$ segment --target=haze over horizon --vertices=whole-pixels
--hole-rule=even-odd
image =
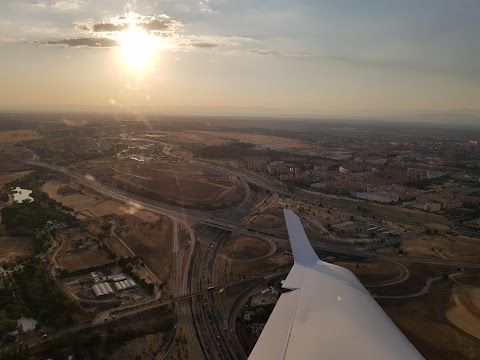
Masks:
[[[480,11],[480,1],[462,0],[455,3],[447,0],[403,1],[321,1],[249,1],[235,2],[223,0],[96,1],[90,0],[4,0],[0,5],[0,74],[3,84],[0,94],[0,109],[100,109],[137,108],[188,114],[227,113],[243,115],[352,116],[379,116],[387,114],[393,117],[413,114],[464,113],[474,117],[480,115],[480,25],[477,16]]]

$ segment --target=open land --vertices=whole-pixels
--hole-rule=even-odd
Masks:
[[[198,143],[212,145],[220,145],[224,143],[229,139],[235,139],[246,142],[252,143],[256,145],[269,146],[273,148],[286,149],[298,149],[321,150],[321,147],[315,146],[301,142],[297,140],[283,137],[265,135],[255,134],[247,134],[239,132],[228,132],[206,131],[193,131],[171,132],[166,131],[161,133],[173,137],[181,142],[190,143]]]
[[[225,245],[223,249],[223,253],[228,257],[232,259],[236,259],[240,260],[245,259],[253,259],[261,257],[269,253],[270,247],[266,242],[259,239],[254,238],[250,237],[240,237],[229,240],[227,245]]]
[[[415,239],[404,242],[400,247],[404,254],[415,257],[422,256],[461,261],[471,261],[476,262],[480,261],[480,239],[462,236],[443,235],[441,236],[436,235],[430,236],[426,235]],[[386,248],[377,251],[380,253],[392,254],[398,251],[392,248]]]
[[[155,222],[147,223],[135,217],[126,215],[125,217],[125,224],[117,229],[116,232],[121,239],[130,247],[135,254],[141,257],[159,279],[169,280],[173,269],[173,223],[168,217],[161,217]]]
[[[127,214],[134,215],[148,222],[156,222],[159,218],[157,215],[149,211],[141,210],[134,206],[130,206],[113,200],[108,200],[101,196],[93,193],[75,184],[58,181],[49,181],[43,186],[42,190],[46,192],[52,198],[71,208],[87,217],[100,217],[111,214],[123,215]],[[70,190],[67,194],[60,193],[67,185]]]
[[[56,233],[56,239],[60,245],[55,254],[55,258],[60,268],[64,269],[70,273],[75,271],[103,265],[107,264],[113,261],[109,253],[100,247],[100,240],[92,238],[79,228],[72,228],[70,229],[61,230]]]
[[[22,259],[27,258],[33,255],[34,251],[34,240],[30,238],[8,237],[0,237],[0,263],[14,263],[19,261]]]
[[[31,173],[31,171],[21,171],[19,172],[14,172],[0,173],[0,188],[1,188],[10,182],[21,178]]]
[[[480,314],[480,288],[471,286],[467,287],[466,286],[456,285],[453,291],[452,298],[453,305],[447,312],[447,317],[450,322],[465,332],[480,340],[480,327],[478,326]]]
[[[207,167],[188,164],[160,162],[151,162],[147,164],[139,162],[126,161],[117,163],[113,168],[98,163],[92,168],[84,171],[98,179],[104,179],[117,185],[139,193],[143,195],[149,194],[170,203],[192,206],[218,204],[225,206],[230,206],[240,200],[241,194],[238,181],[233,177]]]
[[[355,274],[362,283],[373,283],[393,279],[398,276],[400,272],[398,268],[394,263],[390,262],[376,261],[361,263],[355,262],[335,262],[335,264],[346,268],[350,270],[355,273]]]
[[[20,142],[40,139],[42,138],[41,134],[36,131],[28,130],[17,130],[13,131],[0,131],[0,144],[11,144]]]
[[[480,341],[460,330],[450,323],[446,318],[446,313],[449,307],[449,300],[451,296],[451,288],[444,284],[433,285],[432,290],[427,294],[421,297],[403,300],[381,300],[380,303],[384,308],[387,313],[413,343],[426,359],[432,359],[444,360],[456,359],[475,359],[480,345]]]

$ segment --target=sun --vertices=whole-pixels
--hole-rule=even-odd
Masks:
[[[129,30],[125,31],[119,36],[118,40],[120,43],[120,51],[122,59],[129,68],[139,73],[143,72],[148,65],[153,61],[156,53],[160,50],[162,50],[161,39],[157,36],[150,34],[142,29],[137,27],[131,27]]]

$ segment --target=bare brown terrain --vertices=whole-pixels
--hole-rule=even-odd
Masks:
[[[198,143],[212,145],[220,145],[226,142],[227,139],[236,139],[258,145],[262,145],[271,146],[272,148],[293,149],[323,150],[321,149],[323,148],[304,143],[298,140],[275,136],[255,134],[235,132],[200,131],[191,131],[174,132],[168,131],[161,132],[164,134],[174,138],[183,143]]]
[[[134,215],[148,222],[156,222],[159,218],[157,215],[149,211],[142,210],[137,207],[131,205],[127,205],[117,201],[107,200],[100,195],[91,192],[83,188],[76,184],[70,182],[56,181],[49,181],[42,187],[42,191],[46,192],[52,198],[71,208],[87,217],[100,217],[113,214],[120,215]],[[61,192],[66,186],[71,190],[67,193]]]
[[[393,279],[400,274],[399,269],[394,264],[390,262],[378,261],[373,261],[371,262],[360,263],[350,262],[335,262],[335,264],[346,268],[352,271],[358,278],[361,282],[368,283],[373,283],[377,281],[383,281]]]
[[[71,228],[57,231],[55,239],[60,244],[54,254],[54,258],[60,267],[70,272],[107,264],[113,261],[108,252],[99,247],[100,241],[94,240],[79,228]]]
[[[113,360],[134,359],[138,358],[146,360],[151,359],[153,360],[156,359],[157,355],[161,350],[164,344],[163,337],[164,339],[164,333],[156,333],[154,334],[150,334],[143,337],[139,338],[129,341],[118,349],[114,351],[114,353],[108,357],[109,360]]]
[[[232,259],[252,259],[260,257],[269,253],[270,247],[266,242],[252,237],[245,237],[243,236],[229,240],[227,244],[223,247],[223,253],[228,257]]]
[[[1,188],[10,182],[21,178],[31,173],[31,171],[19,171],[21,172],[16,172],[0,173],[0,188]]]
[[[125,225],[118,227],[117,233],[120,238],[131,248],[134,253],[142,258],[156,276],[161,280],[169,279],[172,273],[173,263],[173,223],[168,217],[161,217],[158,221],[151,223],[146,222],[133,216],[125,215]]]
[[[17,262],[22,259],[32,256],[34,252],[34,246],[33,239],[29,238],[0,237],[0,263],[13,263]]]
[[[149,196],[153,195],[166,202],[191,206],[202,204],[204,205],[227,206],[233,205],[241,199],[240,186],[237,179],[224,173],[202,166],[189,164],[162,162],[151,162],[147,164],[139,162],[125,161],[116,163],[113,168],[104,164],[97,164],[88,169],[88,173],[98,179],[104,179],[110,181],[117,186],[125,187],[132,191]]]
[[[447,317],[449,321],[463,331],[479,340],[480,340],[480,288],[475,286],[462,286],[456,285],[452,294],[452,307],[447,312]]]
[[[248,221],[248,224],[262,228],[276,228],[284,226],[284,219],[278,216],[270,214],[258,214],[260,215],[255,215],[251,217]]]
[[[446,360],[457,359],[455,360],[477,359],[480,352],[480,341],[451,324],[446,317],[446,313],[450,306],[450,300],[452,293],[452,289],[445,283],[438,283],[434,285],[429,293],[423,296],[416,298],[401,300],[378,300],[387,313],[405,334],[426,359]]]
[[[89,208],[103,200],[102,196],[87,193],[78,186],[71,183],[66,183],[62,181],[49,181],[43,185],[42,190],[48,194],[50,198],[54,199],[60,202],[66,206],[70,207],[77,211]],[[59,189],[66,186],[67,185],[73,190],[66,194],[59,193]]]
[[[42,138],[41,134],[36,131],[30,130],[16,130],[14,131],[0,131],[0,143],[5,144],[10,144],[19,142],[23,141],[27,141],[40,139]]]
[[[400,247],[403,251],[405,255],[417,257],[418,256],[422,256],[461,261],[480,261],[480,240],[475,238],[471,238],[463,236],[457,236],[445,235],[439,236],[435,235],[433,236],[423,236],[419,238],[402,243]],[[392,254],[398,252],[398,250],[393,248],[387,248],[378,250],[379,253]]]

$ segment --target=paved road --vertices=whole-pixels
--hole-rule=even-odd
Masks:
[[[191,300],[191,304],[193,319],[198,337],[203,351],[204,358],[209,359],[235,359],[237,358],[230,347],[228,338],[226,338],[223,323],[223,318],[220,310],[221,306],[216,297],[216,291],[213,289],[206,294]],[[199,242],[198,250],[194,254],[192,266],[192,271],[189,278],[189,290],[194,293],[200,288],[215,286],[215,264],[216,256],[224,241],[230,236],[230,232],[228,232],[213,228],[205,228],[197,238]]]
[[[432,278],[428,278],[423,288],[417,292],[415,293],[403,295],[391,296],[373,295],[374,298],[383,299],[400,299],[411,298],[420,296],[424,295],[428,293],[431,287],[432,283],[440,280],[444,278],[442,277],[436,277]],[[452,278],[461,274],[463,273],[461,272],[457,272],[448,276]]]

